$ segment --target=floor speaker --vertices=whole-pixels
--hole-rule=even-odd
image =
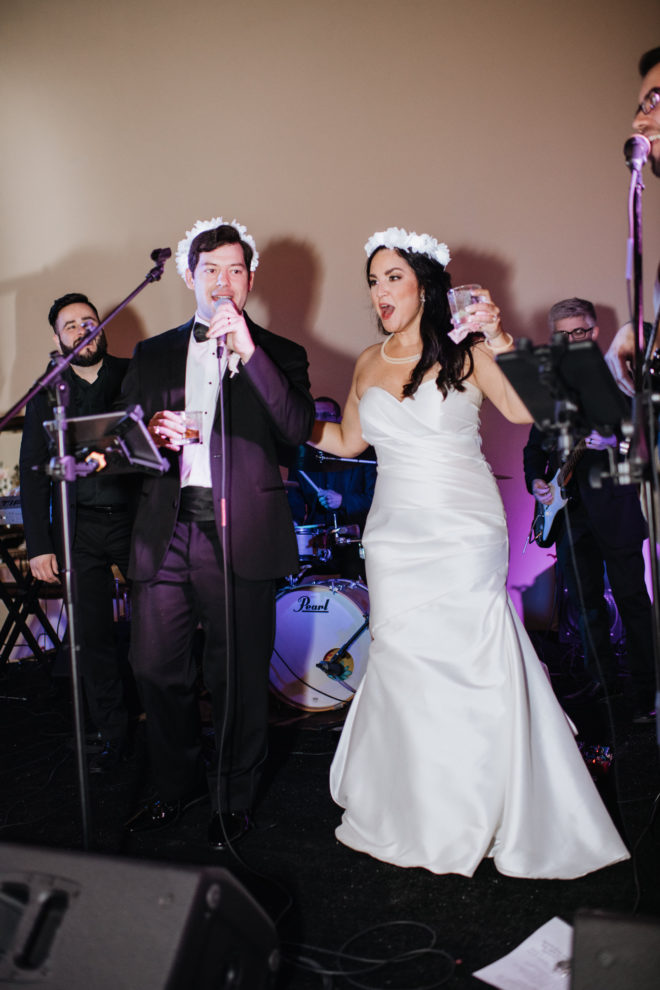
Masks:
[[[576,913],[574,927],[571,990],[657,990],[660,985],[660,919],[629,916],[584,910]]]
[[[279,962],[277,939],[272,922],[247,892],[225,869],[210,867],[183,867],[169,864],[0,844],[0,985],[37,990],[42,984],[53,990],[252,990],[271,987]]]

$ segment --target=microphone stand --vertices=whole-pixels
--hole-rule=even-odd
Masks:
[[[20,411],[37,393],[57,379],[64,370],[73,362],[74,358],[92,342],[104,329],[109,322],[116,316],[150,283],[158,280],[162,277],[165,261],[172,255],[169,248],[152,250],[150,258],[157,263],[147,274],[142,282],[100,323],[95,327],[91,328],[88,333],[71,352],[53,367],[40,376],[23,396],[0,420],[0,432],[5,429],[10,420],[16,416]]]
[[[0,420],[0,433],[14,416],[42,389],[54,383],[56,402],[54,413],[56,428],[56,455],[45,469],[52,480],[58,483],[61,502],[61,530],[64,560],[62,580],[67,619],[76,760],[79,787],[83,850],[88,851],[91,847],[91,815],[87,769],[85,757],[84,709],[79,664],[79,648],[77,635],[75,575],[72,562],[71,521],[69,507],[68,488],[78,477],[93,473],[99,466],[95,463],[76,463],[75,457],[67,452],[67,433],[68,421],[66,415],[70,388],[62,375],[78,354],[94,340],[117,314],[150,283],[161,279],[165,261],[171,256],[171,249],[154,249],[150,257],[156,263],[143,280],[98,326],[92,328],[68,356],[52,354],[50,367],[30,388],[26,394]]]
[[[632,281],[631,316],[635,339],[633,375],[635,393],[632,402],[632,416],[633,432],[630,453],[630,465],[632,480],[640,480],[649,531],[650,565],[653,609],[653,650],[655,673],[655,713],[660,710],[660,572],[657,553],[658,529],[658,515],[655,494],[659,492],[656,453],[657,444],[653,403],[653,390],[649,362],[655,336],[652,332],[647,345],[644,339],[642,254],[642,194],[643,190],[642,169],[645,159],[633,158],[627,162],[631,172],[629,199],[629,226],[627,279],[629,286]],[[656,714],[656,731],[657,745],[660,750],[660,720]]]

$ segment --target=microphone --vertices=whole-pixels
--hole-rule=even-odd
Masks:
[[[233,299],[229,296],[221,296],[213,301],[216,312],[222,305],[229,304],[233,305]],[[649,146],[650,149],[650,143]]]
[[[171,257],[171,249],[169,247],[161,249],[155,249],[151,252],[150,256],[151,260],[158,264],[164,264],[165,261]]]
[[[217,299],[213,301],[215,311],[218,312],[220,308],[225,305],[229,305],[233,306],[233,299],[229,296],[219,296]],[[227,345],[226,338],[218,339],[218,354],[222,359],[222,355],[229,354],[229,349]]]
[[[204,341],[208,339],[208,326],[199,322],[195,322],[193,329],[193,335],[198,342]],[[212,300],[215,311],[217,312],[221,305],[231,303],[233,306],[233,300],[227,296],[221,296],[216,300]],[[224,346],[224,341],[222,341],[220,346]]]
[[[628,139],[624,146],[624,154],[627,166],[631,171],[640,172],[651,151],[651,142],[643,135],[639,134],[635,134]]]

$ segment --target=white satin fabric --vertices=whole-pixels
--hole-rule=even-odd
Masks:
[[[606,811],[575,744],[572,731],[506,591],[508,544],[505,514],[494,477],[482,454],[479,427],[480,391],[469,383],[464,392],[451,391],[445,401],[431,380],[402,402],[378,387],[369,388],[359,404],[364,439],[376,446],[379,476],[364,536],[373,636],[366,673],[350,708],[330,773],[332,798],[346,810],[336,833],[341,842],[389,863],[471,876],[484,857],[492,857],[499,872],[514,877],[573,878],[629,857],[628,853]]]

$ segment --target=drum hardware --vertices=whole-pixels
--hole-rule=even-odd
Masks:
[[[377,464],[376,458],[355,458],[337,457],[315,448],[308,444],[304,444],[298,448],[297,458],[294,466],[297,470],[338,471],[348,469],[355,464]]]
[[[315,665],[330,677],[343,681],[353,672],[353,668],[346,665],[343,661],[347,654],[348,649],[357,638],[368,628],[369,622],[368,616],[360,627],[343,645],[339,650],[330,652],[323,660]],[[349,685],[346,686],[354,693],[356,689]]]
[[[360,527],[356,524],[336,527],[329,531],[332,542],[336,545],[341,546],[360,542]]]
[[[362,635],[368,627],[368,590],[361,582],[342,579],[312,581],[308,578],[306,584],[284,587],[276,598],[276,634],[270,669],[270,686],[273,693],[292,706],[309,711],[339,709],[350,701],[365,672],[370,640]]]
[[[578,650],[582,651],[582,640],[580,630],[580,606],[572,598],[567,587],[564,587],[560,603],[559,626],[558,631],[560,642],[575,644]],[[626,651],[626,639],[625,628],[608,581],[606,581],[603,595],[609,627],[609,637],[615,656],[624,656]]]
[[[311,561],[315,560],[326,561],[330,560],[332,552],[329,542],[329,530],[322,526],[309,524],[301,525],[295,524],[294,528],[298,549],[298,556],[300,561]]]

